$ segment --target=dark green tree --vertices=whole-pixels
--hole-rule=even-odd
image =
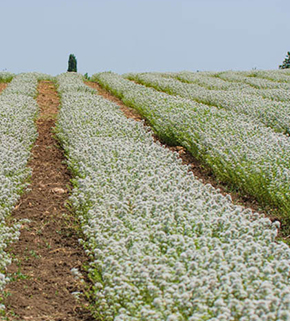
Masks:
[[[77,72],[77,61],[75,55],[71,54],[70,54],[68,62],[68,70],[66,71],[71,72]]]
[[[279,65],[279,69],[285,69],[290,68],[290,52],[288,52],[286,58],[284,60],[282,65]]]

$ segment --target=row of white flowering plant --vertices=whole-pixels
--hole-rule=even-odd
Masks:
[[[124,75],[128,79],[133,80],[139,83],[173,95],[177,95],[184,98],[193,100],[207,105],[234,111],[238,113],[243,113],[256,122],[262,122],[263,124],[272,128],[278,132],[286,133],[290,132],[290,98],[289,90],[283,90],[277,91],[269,90],[267,91],[263,90],[263,93],[267,92],[272,95],[279,93],[287,93],[281,97],[287,95],[289,101],[277,101],[270,99],[264,98],[256,92],[261,92],[261,90],[252,88],[248,89],[244,88],[229,90],[216,90],[203,87],[200,83],[184,83],[165,74],[147,73],[132,73]],[[212,83],[212,80],[221,81],[228,84],[232,87],[232,84],[215,77],[207,76],[202,78],[205,82]],[[201,79],[200,73],[197,73],[196,79]],[[276,83],[278,87],[281,83]]]
[[[75,176],[74,187],[70,200],[80,218],[85,238],[83,242],[91,259],[89,273],[94,282],[95,312],[101,319],[118,321],[161,320],[171,321],[230,320],[252,321],[261,320],[290,320],[290,251],[286,244],[275,242],[278,224],[273,224],[267,219],[241,207],[233,205],[229,196],[223,196],[210,185],[205,185],[194,176],[176,155],[153,141],[152,134],[142,124],[125,118],[118,106],[95,94],[66,86],[73,82],[82,86],[77,75],[67,73],[58,77],[59,87],[68,88],[61,93],[61,108],[57,126],[57,135],[62,142],[68,158],[68,164]]]
[[[0,294],[9,279],[5,273],[5,268],[12,261],[6,251],[7,245],[11,242],[17,240],[19,235],[20,223],[16,223],[12,226],[8,226],[6,219],[27,185],[26,181],[31,172],[27,167],[27,163],[30,156],[30,150],[37,134],[34,121],[38,111],[38,107],[36,102],[33,98],[37,92],[37,75],[33,73],[25,73],[14,76],[7,88],[0,94]],[[1,303],[1,293],[0,296],[0,312],[5,308]]]
[[[172,144],[181,145],[185,147],[196,157],[212,170],[216,177],[222,181],[230,183],[246,193],[255,197],[263,203],[275,206],[283,213],[289,216],[290,210],[290,140],[286,135],[278,133],[260,123],[257,123],[246,115],[230,110],[220,109],[213,106],[209,106],[176,96],[169,95],[127,80],[115,73],[99,73],[91,77],[96,80],[104,87],[123,100],[124,103],[138,110],[148,121],[156,133],[162,140]]]
[[[0,83],[8,83],[12,80],[15,75],[15,74],[8,72],[0,72]]]
[[[290,102],[289,85],[290,87],[290,73],[286,70],[269,70],[267,71],[231,72],[233,71],[221,72],[190,72],[186,71],[173,73],[157,73],[165,77],[169,77],[174,78],[186,83],[195,83],[208,89],[223,90],[230,90],[237,93],[242,90],[245,94],[250,94],[273,100],[284,102]]]

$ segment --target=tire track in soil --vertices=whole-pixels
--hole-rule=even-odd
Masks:
[[[200,180],[205,184],[210,184],[219,190],[224,195],[229,194],[231,197],[234,204],[243,206],[261,214],[264,214],[273,221],[280,221],[281,225],[280,235],[278,236],[286,240],[290,238],[289,231],[289,222],[283,220],[286,219],[276,214],[277,210],[270,207],[265,207],[256,200],[255,198],[238,191],[234,192],[232,188],[225,183],[219,181],[210,170],[203,165],[199,160],[194,157],[182,146],[170,146],[160,141],[157,135],[153,134],[154,141],[159,141],[163,146],[174,152],[177,152],[182,160],[183,164],[188,165],[191,172]],[[98,94],[118,105],[127,118],[131,118],[137,121],[143,120],[146,127],[151,125],[134,109],[125,105],[121,100],[113,95],[108,91],[100,86],[97,82],[85,81],[86,85],[96,90]]]
[[[53,136],[51,129],[54,127],[58,110],[59,100],[53,83],[48,81],[41,81],[38,87],[39,94],[37,99],[41,112],[36,124],[39,136],[32,150],[32,157],[28,164],[32,169],[31,190],[23,195],[12,213],[10,221],[28,218],[31,222],[23,224],[19,241],[10,246],[9,251],[14,261],[8,268],[8,273],[14,280],[7,284],[5,291],[6,298],[4,303],[7,309],[7,320],[76,321],[94,321],[87,308],[88,304],[82,295],[78,301],[71,292],[85,292],[85,281],[76,280],[70,270],[76,268],[83,272],[82,267],[88,259],[78,241],[80,228],[74,216],[65,206],[71,188],[70,179],[71,177],[64,162],[64,155]]]

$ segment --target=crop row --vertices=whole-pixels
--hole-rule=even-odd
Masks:
[[[37,76],[33,74],[20,74],[14,77],[12,81],[0,96],[0,291],[1,293],[7,280],[5,273],[5,267],[10,261],[5,249],[10,241],[17,239],[19,234],[19,223],[14,226],[8,227],[5,222],[8,215],[19,198],[19,196],[25,187],[25,181],[30,173],[29,169],[26,167],[30,154],[30,149],[37,135],[34,122],[38,107],[36,102],[33,98],[37,89]],[[4,308],[1,304],[1,297],[0,300],[0,310]]]
[[[289,74],[281,73],[281,71],[272,71],[273,76],[274,78],[280,75],[280,79],[284,79],[286,81],[279,82],[269,79],[258,77],[258,73],[257,72],[255,77],[251,77],[251,72],[237,72],[230,71],[226,72],[222,72],[217,74],[219,78],[230,82],[247,84],[248,85],[257,89],[276,89],[274,88],[289,90],[290,88],[290,81]],[[269,73],[268,74],[270,77]]]
[[[244,94],[253,95],[271,100],[289,103],[290,99],[289,89],[290,87],[290,74],[285,73],[282,71],[261,71],[250,73],[252,72],[223,72],[219,73],[207,72],[200,72],[196,73],[183,71],[185,72],[171,73],[161,73],[157,74],[167,78],[170,77],[186,83],[191,83],[199,85],[212,90],[223,90],[232,91],[232,95],[237,94],[242,90]]]
[[[277,133],[261,124],[257,124],[244,115],[228,110],[211,107],[178,97],[159,92],[153,89],[138,85],[112,73],[101,73],[93,76],[101,85],[123,100],[124,103],[136,109],[147,119],[159,137],[164,141],[186,147],[194,156],[198,158],[211,169],[220,180],[232,183],[232,185],[243,190],[263,202],[277,206],[283,212],[289,215],[290,209],[290,171],[289,167],[290,157],[290,142],[287,136]]]
[[[70,200],[80,218],[85,236],[84,244],[91,259],[89,272],[94,282],[95,310],[103,319],[120,321],[149,320],[213,320],[290,320],[290,296],[289,277],[290,249],[283,243],[279,244],[274,241],[277,232],[275,224],[260,216],[231,203],[230,197],[224,197],[210,185],[204,185],[191,174],[174,153],[153,142],[151,133],[141,124],[128,119],[121,113],[118,106],[99,96],[83,90],[79,75],[69,73],[57,77],[60,87],[68,89],[61,92],[61,108],[57,126],[57,134],[67,154],[69,166],[75,175],[73,192]],[[70,90],[66,83],[80,84],[80,90]]]
[[[79,74],[72,74],[75,76],[71,77],[68,77],[66,73],[58,75],[58,83],[57,81],[58,86],[58,90],[59,94],[61,94],[67,92],[86,92],[95,93],[95,90],[85,85],[83,81],[83,77]]]
[[[239,84],[244,86],[245,85],[251,86],[251,89],[242,89],[250,94],[268,99],[275,101],[281,102],[287,104],[288,110],[290,109],[290,76],[289,72],[285,73],[280,70],[278,71],[262,71],[252,74],[249,72],[244,74],[240,72],[225,72],[217,74],[216,76],[235,85]]]
[[[202,91],[205,87],[206,89],[213,90],[243,90],[252,91],[253,89],[252,87],[246,84],[242,83],[236,83],[227,81],[222,79],[218,77],[218,73],[210,72],[195,72],[184,71],[180,72],[175,72],[159,73],[155,72],[150,74],[157,76],[161,76],[167,78],[171,78],[176,79],[184,83],[195,84],[200,86],[204,88],[200,88]],[[124,77],[127,78],[133,74],[132,73],[124,74]]]
[[[260,78],[269,79],[269,80],[283,83],[290,83],[290,77],[289,79],[290,74],[289,70],[285,69],[283,70],[253,70],[245,73],[245,76],[250,77],[256,78]]]
[[[152,73],[146,73],[142,74],[127,74],[126,78],[167,93],[196,101],[207,105],[234,111],[238,113],[244,113],[250,118],[255,121],[261,122],[279,132],[290,133],[290,103],[269,100],[256,95],[250,94],[247,90],[240,88],[240,90],[210,90],[195,83],[183,83],[178,80],[170,78],[166,78]],[[258,91],[252,88],[251,91]]]
[[[0,83],[6,83],[11,81],[15,75],[13,73],[7,72],[0,72]]]
[[[255,89],[274,89],[278,88],[289,89],[290,81],[290,73],[286,70],[265,70],[261,71],[248,71],[240,72],[242,71],[208,72],[192,72],[186,71],[166,73],[154,73],[166,77],[172,77],[187,83],[195,83],[210,89],[229,90],[242,89],[246,90]]]

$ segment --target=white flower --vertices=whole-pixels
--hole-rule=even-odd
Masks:
[[[91,275],[95,276],[96,290],[95,297],[101,312],[117,320],[202,320],[221,320],[269,318],[272,314],[289,310],[289,275],[290,251],[287,246],[276,242],[272,223],[249,210],[233,205],[229,197],[224,197],[210,185],[205,185],[188,172],[188,168],[180,163],[172,153],[154,142],[149,132],[139,123],[126,119],[117,106],[83,88],[79,78],[68,73],[57,77],[62,89],[62,107],[57,127],[70,163],[77,173],[75,186],[71,200],[82,223],[87,251],[93,259],[91,263]],[[239,169],[245,165],[244,180],[248,184],[246,171],[251,173],[256,160],[267,160],[261,170],[254,168],[254,176],[271,170],[272,156],[267,156],[270,146],[280,161],[283,154],[281,146],[288,148],[284,138],[274,147],[277,137],[269,130],[253,127],[253,122],[238,124],[246,118],[226,111],[221,111],[166,95],[127,81],[113,74],[105,74],[98,77],[107,87],[151,116],[160,115],[159,119],[151,118],[160,129],[171,134],[177,127],[181,136],[194,121],[196,133],[209,133],[209,137],[201,137],[199,148],[203,151],[203,141],[206,141],[207,161],[226,174],[224,167],[233,163],[233,171],[239,173]],[[199,119],[189,121],[185,111]],[[248,156],[246,160],[237,159],[243,154]],[[288,184],[283,177],[278,184]],[[74,83],[81,89],[75,93]],[[190,143],[193,134],[185,140]],[[245,134],[250,138],[244,143]],[[237,137],[227,134],[232,131]],[[278,186],[276,182],[269,190]],[[230,151],[237,145],[236,150]]]
[[[23,220],[10,227],[6,226],[5,218],[11,211],[18,200],[21,190],[27,187],[26,181],[32,171],[26,167],[30,154],[30,149],[37,136],[34,119],[38,110],[37,104],[34,98],[37,92],[37,74],[29,73],[16,75],[4,75],[9,78],[13,76],[12,80],[4,91],[0,94],[0,271],[3,272],[6,266],[12,262],[5,250],[9,242],[16,241],[19,236],[19,228],[27,221]],[[9,279],[4,274],[0,273],[0,293]],[[1,303],[0,310],[5,309]]]

